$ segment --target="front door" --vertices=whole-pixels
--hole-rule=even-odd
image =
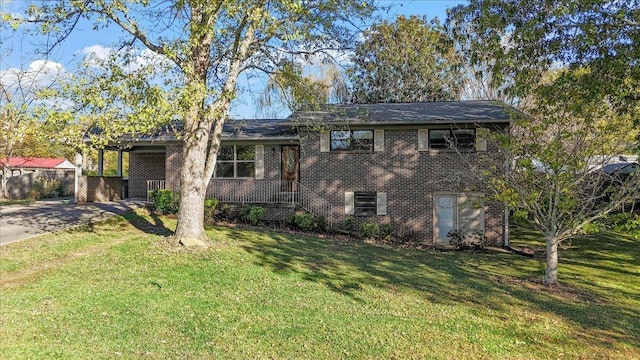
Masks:
[[[297,185],[299,181],[299,156],[300,158],[299,146],[295,145],[283,145],[282,148],[281,167],[282,191],[287,192],[293,192],[297,191]]]

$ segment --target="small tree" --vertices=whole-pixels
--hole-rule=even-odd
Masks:
[[[496,144],[510,161],[510,169],[504,177],[493,171],[485,172],[490,191],[496,198],[505,202],[522,218],[529,220],[533,227],[540,231],[546,242],[546,263],[545,284],[553,285],[558,283],[558,245],[586,230],[589,224],[639,197],[639,173],[624,177],[607,170],[606,164],[614,155],[631,153],[638,150],[640,135],[640,67],[640,21],[637,1],[622,2],[605,0],[585,1],[578,0],[562,1],[473,0],[468,4],[451,10],[448,22],[474,35],[469,45],[472,52],[485,55],[470,60],[479,65],[485,57],[493,60],[487,64],[492,75],[490,85],[507,93],[528,116],[520,118],[509,137],[496,137]]]
[[[12,167],[8,160],[12,157],[19,156],[51,156],[68,155],[69,150],[52,141],[51,129],[41,122],[38,115],[44,107],[48,108],[59,105],[41,101],[40,94],[53,89],[65,78],[66,73],[61,65],[52,61],[34,61],[22,68],[11,68],[0,71],[0,170],[1,174],[0,191],[0,198],[8,198],[7,183],[11,173]],[[12,35],[14,31],[4,23],[0,29]],[[2,47],[2,56],[8,55],[14,49]]]

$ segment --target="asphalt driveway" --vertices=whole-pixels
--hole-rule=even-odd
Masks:
[[[70,228],[103,220],[111,216],[119,215],[140,206],[140,203],[128,202],[95,203],[85,204],[70,204],[68,200],[57,200],[53,201],[41,201],[26,205],[0,205],[0,246],[51,232]]]

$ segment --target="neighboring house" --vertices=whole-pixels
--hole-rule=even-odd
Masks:
[[[500,102],[490,101],[460,101],[454,102],[350,105],[329,105],[318,111],[296,111],[285,120],[260,120],[230,121],[226,123],[215,173],[206,195],[217,198],[222,202],[253,203],[293,203],[317,215],[324,215],[335,227],[351,219],[356,227],[362,222],[389,223],[403,236],[428,243],[448,244],[447,232],[454,229],[466,231],[483,230],[491,244],[502,245],[505,241],[504,205],[482,201],[483,182],[478,180],[484,166],[505,167],[505,162],[481,135],[493,131],[504,131],[509,127],[514,109]],[[180,190],[179,173],[182,162],[182,143],[169,130],[112,146],[129,152],[129,197],[146,198],[149,190],[156,188]]]
[[[7,168],[8,176],[10,177],[40,170],[49,170],[53,169],[60,170],[74,170],[75,166],[68,160],[64,158],[45,158],[23,157],[10,157],[9,159],[5,158],[0,160],[0,167]]]
[[[10,158],[0,159],[0,191],[11,199],[24,199],[38,182],[48,181],[51,184],[57,184],[62,194],[57,194],[64,196],[70,193],[73,194],[75,167],[71,162],[64,158],[45,158],[23,157],[10,157]]]

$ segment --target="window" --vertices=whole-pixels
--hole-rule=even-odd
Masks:
[[[377,196],[376,192],[354,192],[354,215],[359,216],[376,215],[377,211]]]
[[[476,133],[474,129],[456,129],[452,130],[442,129],[429,129],[429,149],[444,149],[453,148],[471,150],[475,148]]]
[[[374,132],[371,130],[338,130],[330,132],[330,151],[373,151],[373,146]]]
[[[255,147],[251,145],[250,146],[236,145],[222,145],[219,150],[217,160],[215,178],[253,178],[255,175]]]

